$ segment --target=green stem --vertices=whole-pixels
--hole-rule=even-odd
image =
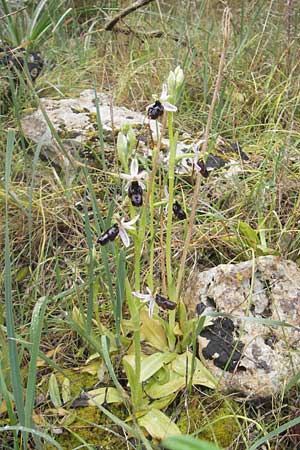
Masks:
[[[168,113],[168,124],[169,144],[170,148],[169,163],[169,169],[168,173],[169,179],[168,188],[169,192],[168,207],[167,223],[166,238],[166,269],[167,273],[168,295],[170,299],[174,299],[174,286],[172,272],[172,266],[171,262],[172,254],[171,244],[172,234],[172,221],[173,213],[174,191],[174,178],[176,155],[176,138],[173,133],[173,113]],[[169,315],[168,340],[170,349],[173,350],[175,346],[176,339],[174,334],[175,322],[175,311],[170,311]]]
[[[164,114],[163,120],[162,127],[160,135],[158,133],[158,124],[157,127],[157,136],[159,136],[157,144],[153,149],[152,164],[152,170],[151,170],[148,182],[148,187],[145,198],[145,205],[142,213],[138,235],[138,242],[136,248],[135,273],[135,290],[140,292],[140,268],[141,252],[146,230],[146,225],[147,211],[150,204],[150,216],[152,207],[152,214],[154,214],[153,192],[153,185],[157,168],[158,160],[161,144],[161,140],[164,133],[166,118]],[[153,274],[153,266],[151,269]],[[151,215],[150,217],[150,221],[152,224],[151,219]],[[151,224],[150,226],[150,233],[151,231]]]
[[[171,260],[171,238],[173,209],[174,195],[174,172],[175,168],[176,148],[176,144],[174,139],[173,130],[173,113],[168,113],[168,121],[169,143],[170,148],[169,161],[169,166],[168,175],[169,179],[168,188],[169,193],[168,206],[167,224],[166,237],[166,268],[167,272],[168,294],[169,296],[172,295],[172,288],[173,282]]]
[[[149,208],[150,216],[149,220],[150,240],[150,254],[149,267],[148,280],[147,280],[150,290],[153,291],[153,280],[154,258],[154,188],[153,190],[151,186],[149,201]],[[156,168],[158,156],[157,155],[157,149],[155,149],[152,156],[152,167]],[[158,122],[156,122],[156,135],[159,136]]]
[[[142,400],[143,393],[140,378],[141,380],[141,349],[140,326],[140,319],[139,302],[133,296],[131,292],[131,287],[127,278],[125,281],[126,295],[128,306],[129,308],[134,330],[133,331],[133,337],[135,360],[135,381],[134,386],[131,386],[132,392],[132,399],[134,407],[135,412],[142,408],[143,403]]]

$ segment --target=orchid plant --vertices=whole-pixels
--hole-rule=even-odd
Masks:
[[[149,178],[145,170],[139,170],[138,156],[133,154],[136,150],[136,139],[132,127],[125,127],[119,132],[117,140],[117,152],[123,171],[118,177],[126,182],[125,187],[132,202],[129,208],[131,219],[126,221],[124,217],[111,227],[111,233],[108,229],[101,238],[105,241],[114,240],[118,235],[126,248],[130,248],[130,239],[128,232],[133,231],[138,220],[140,217],[139,226],[134,241],[134,270],[135,290],[132,292],[128,278],[126,278],[126,296],[134,328],[133,335],[136,375],[136,379],[133,385],[138,385],[140,381],[141,353],[140,326],[143,308],[141,304],[148,304],[148,318],[143,320],[153,320],[155,305],[166,311],[169,317],[169,325],[162,319],[164,323],[163,328],[169,342],[170,351],[175,349],[175,313],[176,303],[172,300],[174,296],[171,261],[171,237],[174,195],[174,176],[176,160],[176,136],[173,131],[173,114],[177,112],[176,104],[184,79],[183,70],[178,66],[175,70],[170,72],[167,81],[163,83],[160,97],[155,99],[155,103],[148,106],[147,113],[149,120],[156,120],[161,116],[163,124],[161,132],[156,134],[159,138],[153,149],[152,168]],[[155,220],[155,179],[157,175],[157,164],[159,160],[160,142],[166,123],[168,128],[169,146],[169,158],[168,179],[164,183],[165,196],[164,200],[167,219],[166,227],[167,231],[165,244],[162,244],[162,250],[165,254],[165,261],[167,272],[167,289],[163,289],[163,295],[155,294],[153,270],[154,264]],[[149,256],[150,266],[147,278],[148,282],[144,292],[141,289],[141,257],[147,243],[145,236],[149,228]],[[145,203],[133,201],[130,196],[132,190],[146,192]],[[135,215],[134,206],[142,207],[141,214]],[[136,403],[141,395],[140,391],[135,398]],[[180,210],[181,216],[176,215],[181,219],[184,212]],[[135,404],[135,408],[139,408],[139,404]]]

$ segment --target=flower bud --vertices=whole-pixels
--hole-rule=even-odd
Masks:
[[[182,84],[184,79],[184,75],[183,71],[180,66],[177,66],[174,73],[175,73],[176,87],[176,89],[180,88]]]
[[[176,84],[176,80],[175,73],[172,71],[170,71],[167,82],[167,89],[169,96],[173,97],[175,93]]]
[[[128,131],[127,134],[127,139],[129,146],[129,157],[133,149],[135,149],[137,141],[136,138],[135,134],[131,126],[130,126]]]
[[[120,131],[118,134],[117,143],[117,150],[119,159],[123,167],[126,168],[126,164],[127,148],[127,139],[124,134]]]

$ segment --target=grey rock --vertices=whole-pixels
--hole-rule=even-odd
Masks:
[[[97,122],[95,99],[95,91],[90,89],[80,93],[79,97],[55,100],[44,98],[40,98],[41,105],[39,109],[23,117],[21,122],[25,136],[36,144],[42,142],[41,152],[49,159],[57,164],[65,171],[70,171],[70,167],[76,168],[80,163],[79,153],[81,149],[98,139]],[[110,96],[104,93],[97,93],[104,141],[106,150],[113,151],[113,144],[120,129],[129,123],[139,136],[139,151],[146,157],[152,157],[151,143],[158,140],[162,127],[158,121],[148,120],[145,114],[128,109],[124,107],[112,106]],[[193,140],[189,134],[183,133],[177,142],[176,153],[177,160],[176,173],[189,174],[193,171],[195,155],[200,149],[203,139]],[[238,157],[234,160],[226,162],[222,162],[233,175],[241,171],[240,160],[242,153],[235,150],[234,144],[230,144],[230,149],[234,148],[234,152]],[[169,157],[169,140],[163,137],[161,141],[161,151],[159,157],[160,164],[167,165]],[[60,144],[55,137],[55,133],[60,137]],[[52,125],[52,133],[49,127],[49,121]],[[218,167],[207,167],[211,170]]]
[[[25,116],[22,120],[22,125],[23,131],[26,137],[36,143],[43,141],[42,150],[45,156],[57,163],[58,151],[60,154],[59,165],[67,164],[66,159],[70,158],[73,162],[76,157],[76,151],[90,141],[93,137],[97,136],[95,94],[93,90],[85,90],[76,98],[62,99],[56,100],[44,98],[40,99],[41,107],[32,113]],[[101,93],[97,93],[104,140],[111,143],[113,131],[116,135],[120,129],[126,124],[130,124],[133,128],[140,128],[145,122],[145,115],[141,113],[130,110],[124,107],[111,107],[109,95]],[[67,153],[63,155],[57,144],[55,137],[56,132],[59,136]],[[156,135],[156,127],[152,124],[151,129],[154,136]],[[55,132],[49,128],[48,122],[50,121]]]
[[[220,387],[227,392],[237,392],[249,397],[263,397],[279,393],[292,376],[300,370],[300,270],[294,262],[273,256],[263,256],[250,261],[234,264],[220,265],[212,269],[191,275],[184,299],[191,318],[198,314],[205,316],[205,325],[199,336],[199,356],[204,363],[220,381]],[[214,314],[220,314],[217,318]]]

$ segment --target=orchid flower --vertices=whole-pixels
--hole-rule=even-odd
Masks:
[[[135,217],[126,223],[123,217],[122,219],[121,219],[119,227],[119,235],[122,241],[126,248],[128,248],[130,244],[130,239],[126,230],[134,230],[134,229],[133,225],[136,223],[139,218],[139,214]]]
[[[139,173],[139,168],[138,161],[135,157],[131,162],[130,167],[130,174],[126,174],[124,173],[120,174],[121,178],[127,181],[126,188],[127,190],[129,186],[133,181],[137,181],[140,186],[144,189],[145,189],[145,185],[144,184],[141,180],[146,178],[147,174],[145,170]]]
[[[149,119],[156,120],[161,116],[163,115],[164,111],[175,112],[177,111],[177,107],[168,102],[169,95],[168,94],[167,84],[165,83],[164,83],[162,88],[162,92],[159,100],[157,100],[152,104],[147,107],[147,114],[149,118]]]
[[[161,103],[166,111],[171,112],[175,112],[177,111],[177,107],[168,102],[168,97],[169,99],[167,84],[163,82],[162,91],[160,98]]]
[[[149,303],[149,318],[152,319],[153,315],[154,308],[156,301],[155,303],[155,299],[153,296],[150,289],[147,286],[146,288],[147,294],[143,294],[138,292],[132,292],[133,295],[138,298],[144,303],[150,302]]]
[[[205,139],[201,139],[193,145],[194,155],[195,155],[193,159],[193,163],[196,169],[196,170],[200,170],[199,169],[197,164],[200,156],[200,149],[201,145],[205,142]]]

